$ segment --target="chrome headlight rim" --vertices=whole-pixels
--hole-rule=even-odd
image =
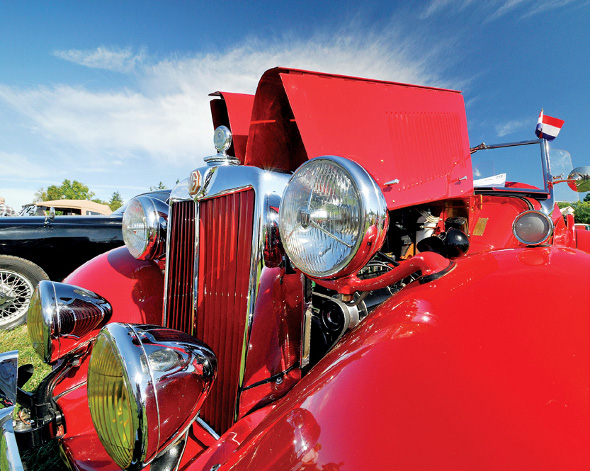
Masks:
[[[138,339],[137,333],[129,324],[113,323],[104,327],[96,338],[89,364],[87,385],[88,389],[88,399],[92,420],[96,431],[100,434],[104,425],[97,422],[96,415],[92,413],[91,401],[93,397],[92,389],[93,381],[91,377],[96,368],[92,361],[98,361],[96,352],[102,347],[101,342],[107,342],[114,353],[122,371],[122,378],[130,404],[131,412],[131,426],[136,433],[131,456],[131,462],[123,469],[139,468],[146,462],[148,451],[148,421],[146,417],[148,413],[156,414],[153,409],[148,412],[148,389],[151,378],[142,371],[140,356],[134,354],[133,349],[134,343],[141,345]],[[119,466],[124,467],[111,455]]]
[[[188,334],[160,326],[122,323],[111,323],[104,327],[98,335],[90,358],[87,383],[89,408],[94,426],[101,442],[112,459],[123,469],[140,469],[168,450],[186,431],[194,421],[216,375],[217,361],[211,349]],[[126,412],[130,412],[130,426],[120,420]],[[185,395],[186,391],[192,391],[191,400]]]
[[[537,246],[544,243],[553,235],[554,229],[554,224],[551,218],[542,212],[537,210],[528,210],[517,215],[512,224],[512,230],[515,237],[519,242],[527,246]],[[539,217],[547,224],[547,228],[538,239],[530,240],[525,239],[519,231],[519,224],[523,218],[527,218],[531,216]]]
[[[341,278],[359,271],[381,247],[386,236],[388,228],[389,220],[387,205],[381,189],[372,177],[362,166],[351,160],[340,156],[328,155],[310,159],[299,167],[291,177],[284,191],[279,212],[279,228],[284,249],[293,263],[293,253],[290,247],[283,217],[281,217],[291,183],[303,169],[311,165],[319,166],[322,162],[326,161],[344,171],[358,196],[358,206],[360,215],[359,232],[360,236],[351,248],[350,253],[342,260],[329,269],[322,271],[315,271],[294,263],[301,271],[312,278],[325,279]]]
[[[54,362],[54,352],[59,350],[56,332],[59,332],[59,321],[55,290],[53,282],[42,280],[39,283],[31,299],[27,316],[27,328],[32,346],[43,362],[50,364]]]
[[[38,285],[32,297],[27,316],[28,331],[31,343],[34,349],[43,361],[48,364],[53,364],[67,353],[76,350],[80,345],[84,345],[91,341],[98,332],[98,328],[112,315],[112,308],[110,303],[92,291],[73,285],[45,280],[41,280]]]
[[[134,258],[141,260],[156,260],[162,258],[165,254],[166,233],[167,229],[168,209],[168,205],[160,200],[146,195],[133,197],[123,215],[122,226],[123,238],[126,246]],[[138,234],[130,226],[130,219],[133,217],[131,211],[135,210],[140,207],[142,214],[141,218],[144,225],[143,245],[138,247],[131,241],[131,233]]]

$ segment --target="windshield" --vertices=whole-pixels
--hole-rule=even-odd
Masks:
[[[494,191],[511,191],[546,194],[550,192],[544,174],[544,140],[539,140],[491,145],[482,145],[475,147],[476,151],[472,153],[472,163],[474,183],[474,187],[481,191],[487,189]],[[557,149],[549,149],[548,170],[554,180],[565,180],[573,167],[569,152]],[[555,201],[578,201],[580,197],[565,184],[561,183],[553,186]]]
[[[484,187],[515,190],[546,190],[543,168],[541,141],[528,141],[527,143],[505,144],[494,145],[479,150],[472,154],[472,160],[474,184],[476,188]]]

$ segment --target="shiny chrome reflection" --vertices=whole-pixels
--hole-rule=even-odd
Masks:
[[[282,244],[292,263],[304,273],[315,278],[339,278],[358,272],[381,247],[386,236],[389,222],[386,202],[381,190],[373,178],[360,165],[346,158],[335,156],[322,156],[307,161],[296,170],[285,189],[280,207],[279,226]]]
[[[519,242],[530,246],[540,244],[544,242],[553,234],[554,226],[551,218],[539,211],[530,210],[532,211],[526,211],[518,215],[513,222],[513,233]]]
[[[157,260],[165,255],[167,231],[167,224],[169,207],[168,204],[156,198],[152,198],[146,195],[133,198],[130,202],[123,216],[122,227],[124,241],[131,254],[137,259],[144,260]]]
[[[32,346],[45,363],[53,363],[67,353],[88,342],[94,337],[91,333],[103,325],[110,317],[112,313],[112,307],[105,299],[91,291],[72,285],[44,280],[39,283],[31,300],[28,313],[28,331]]]
[[[188,334],[158,326],[111,323],[101,331],[94,345],[88,372],[88,401],[93,422],[101,442],[113,460],[123,469],[140,469],[177,442],[194,420],[216,376],[217,361],[212,349]]]
[[[568,186],[573,190],[579,192],[586,192],[590,191],[590,166],[581,166],[583,167],[578,167],[572,170],[568,176]]]

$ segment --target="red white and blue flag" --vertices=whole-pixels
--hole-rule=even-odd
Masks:
[[[548,140],[552,140],[556,138],[560,130],[564,123],[564,121],[559,119],[548,116],[543,114],[543,110],[541,110],[538,120],[536,128],[536,135],[540,138],[544,138]]]

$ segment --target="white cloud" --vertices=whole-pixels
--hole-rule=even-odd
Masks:
[[[496,126],[496,130],[498,137],[503,137],[507,135],[515,133],[524,128],[529,127],[533,130],[533,125],[531,119],[524,119],[522,120],[513,120]]]
[[[350,28],[345,32],[319,35],[304,41],[288,37],[265,42],[252,38],[240,46],[222,53],[172,58],[149,64],[146,56],[126,50],[98,48],[93,54],[86,51],[69,51],[59,56],[87,66],[130,71],[132,63],[144,62],[142,67],[133,69],[138,89],[123,88],[107,91],[95,91],[80,86],[60,85],[51,87],[21,88],[0,85],[0,99],[22,117],[33,134],[61,150],[61,158],[66,159],[69,165],[83,165],[98,172],[112,170],[113,165],[122,166],[131,159],[161,164],[163,160],[172,165],[198,165],[200,157],[213,152],[208,92],[217,90],[254,93],[260,75],[267,69],[278,65],[352,75],[430,85],[447,86],[452,85],[441,79],[442,64],[437,48],[423,46],[416,40],[402,40],[398,28],[389,27],[385,30],[371,33],[363,28]]]
[[[130,72],[145,59],[145,52],[134,54],[130,48],[122,49],[111,49],[104,47],[98,47],[97,49],[89,51],[75,50],[58,50],[53,53],[56,57],[87,67],[122,72]]]
[[[32,179],[47,177],[50,173],[43,166],[31,161],[30,159],[22,155],[0,151],[0,178],[4,179],[9,178],[17,178],[23,176]]]

